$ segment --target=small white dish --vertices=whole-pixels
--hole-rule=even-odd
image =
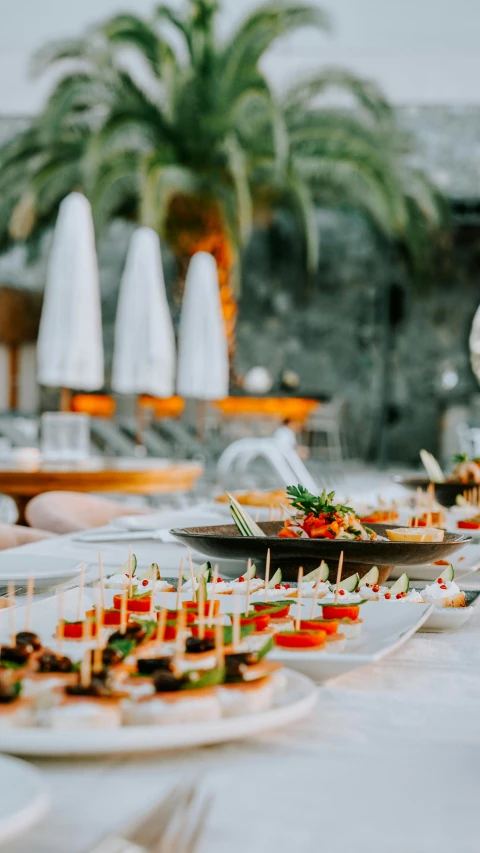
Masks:
[[[80,574],[81,564],[78,559],[72,558],[52,556],[41,556],[30,553],[16,553],[12,550],[7,550],[0,553],[0,585],[5,585],[10,582],[19,585],[26,585],[30,577],[34,578],[36,590],[51,587],[58,583],[64,582]]]
[[[440,608],[434,607],[427,620],[420,629],[423,632],[445,632],[457,630],[467,623],[473,615],[474,610],[480,599],[480,590],[471,591],[465,590],[467,597],[467,606],[458,608]]]
[[[0,845],[11,841],[28,830],[43,817],[49,806],[49,794],[40,772],[25,762],[5,756],[0,756],[0,789],[2,793],[0,800]]]
[[[432,605],[373,601],[362,606],[361,615],[363,622],[362,633],[358,640],[347,641],[345,651],[336,653],[328,651],[290,651],[276,647],[269,655],[269,659],[279,662],[306,675],[316,682],[323,682],[357,668],[376,662],[402,645],[424,624],[432,610]]]

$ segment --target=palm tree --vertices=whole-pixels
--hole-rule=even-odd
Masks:
[[[440,196],[421,173],[407,166],[408,147],[381,92],[372,84],[340,69],[327,69],[276,97],[259,66],[265,51],[281,36],[301,27],[329,28],[327,16],[318,7],[272,2],[255,10],[223,44],[215,34],[219,0],[185,0],[184,14],[178,15],[165,3],[156,7],[148,20],[132,14],[119,14],[88,30],[83,36],[51,44],[36,55],[33,69],[38,74],[53,66],[58,79],[41,115],[0,150],[0,247],[13,238],[35,238],[54,221],[60,200],[73,188],[82,189],[91,201],[98,232],[114,217],[124,216],[155,228],[167,238],[184,268],[192,252],[205,248],[217,257],[225,316],[232,341],[236,310],[233,293],[239,248],[248,240],[257,211],[287,208],[293,212],[303,234],[307,270],[315,271],[319,249],[315,210],[317,204],[342,205],[360,210],[389,244],[402,247],[416,268],[423,268],[432,234],[443,218]],[[352,98],[354,109],[326,109],[321,97],[332,87],[344,89]]]

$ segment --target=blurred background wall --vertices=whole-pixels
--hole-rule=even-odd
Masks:
[[[413,287],[403,269],[393,265],[384,249],[375,244],[360,218],[318,209],[321,261],[316,283],[305,282],[294,240],[288,240],[289,223],[278,219],[268,231],[257,231],[247,251],[237,336],[237,369],[240,374],[255,364],[267,365],[276,379],[286,367],[295,369],[301,379],[300,393],[327,397],[342,391],[350,398],[351,432],[360,455],[375,455],[376,421],[382,386],[387,396],[388,456],[408,461],[409,448],[427,445],[433,450],[446,411],[453,405],[468,406],[478,386],[470,369],[467,344],[469,327],[480,296],[480,56],[478,49],[480,5],[476,0],[409,0],[397,5],[381,0],[328,0],[319,4],[331,12],[335,29],[330,37],[302,31],[269,52],[265,66],[274,85],[281,88],[286,78],[309,73],[318,65],[340,64],[379,82],[398,109],[401,125],[414,136],[412,162],[425,168],[449,198],[454,222],[453,249],[440,258],[432,284]],[[80,3],[61,0],[0,0],[3,15],[0,36],[0,140],[22,128],[40,107],[52,81],[46,77],[39,82],[28,79],[28,60],[34,50],[49,39],[79,32],[86,24],[126,8],[148,15],[152,0],[84,0]],[[113,223],[99,246],[107,360],[110,354],[118,285],[130,230],[124,223]],[[42,288],[44,274],[44,254],[28,266],[21,247],[0,258],[0,283]],[[224,0],[222,27],[226,28],[256,4],[254,0]],[[174,262],[165,247],[164,257],[168,282],[174,279]],[[388,289],[387,303],[378,295]]]

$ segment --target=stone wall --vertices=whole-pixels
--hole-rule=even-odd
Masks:
[[[289,239],[289,223],[281,218],[269,232],[256,232],[245,255],[237,340],[237,370],[239,374],[258,364],[268,366],[277,384],[282,371],[288,367],[300,374],[302,394],[329,397],[340,394],[348,397],[348,432],[352,448],[358,455],[414,462],[419,445],[436,451],[442,411],[454,402],[466,402],[478,387],[469,367],[467,340],[471,321],[480,298],[480,226],[457,227],[449,264],[427,288],[416,290],[399,269],[393,269],[384,251],[377,245],[364,222],[357,216],[318,210],[318,222],[321,251],[320,267],[314,283],[306,280],[294,240]],[[427,107],[400,110],[400,121],[416,140],[411,160],[426,169],[452,199],[480,199],[480,109]],[[131,226],[116,221],[98,244],[107,360],[111,358],[113,326],[119,282]],[[0,283],[42,288],[49,240],[45,240],[43,256],[35,265],[26,265],[24,251],[20,247],[0,259]],[[164,246],[164,264],[171,297],[175,283],[175,261]],[[395,282],[394,302],[389,310],[393,324],[385,323],[386,304],[381,295]],[[446,370],[457,374],[459,380],[453,390],[443,389],[441,378]],[[18,120],[0,121],[0,138],[11,135]]]

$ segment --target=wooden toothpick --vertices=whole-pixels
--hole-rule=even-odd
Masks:
[[[124,585],[122,591],[121,603],[120,620],[120,631],[122,635],[126,633],[127,627],[127,591],[127,585]]]
[[[315,586],[314,595],[312,601],[312,605],[311,609],[310,618],[313,619],[319,595],[321,579],[322,570],[326,563],[322,560],[319,568],[319,572]]]
[[[176,630],[175,652],[172,663],[173,667],[173,671],[176,675],[178,671],[180,661],[183,657],[185,646],[186,610],[181,610],[177,611]]]
[[[215,626],[215,646],[217,661],[217,666],[222,667],[224,666],[224,645],[223,643],[224,639],[223,622],[220,616],[216,621]]]
[[[219,568],[218,564],[215,564],[212,579],[212,587],[209,604],[208,611],[208,627],[212,626],[214,611],[214,605],[216,589],[217,581],[218,580]]]
[[[268,602],[268,586],[270,578],[270,574],[271,554],[270,548],[268,548],[266,557],[265,574],[265,602]]]
[[[299,567],[297,582],[297,606],[296,615],[295,630],[298,631],[300,630],[301,613],[302,588],[303,578],[303,566]]]
[[[103,667],[103,620],[104,622],[100,584],[97,584],[95,591],[95,602],[96,624],[96,646],[94,651],[93,664],[93,672],[97,674],[101,672]]]
[[[178,581],[177,587],[176,604],[176,608],[177,614],[180,609],[181,595],[181,591],[183,580],[183,573],[184,557],[182,556],[180,561]]]
[[[205,595],[204,597],[205,588],[203,578],[200,578],[198,591],[197,608],[198,613],[199,635],[199,639],[204,639],[205,635]]]
[[[58,610],[57,649],[58,655],[61,655],[63,650],[64,630],[65,623],[64,618],[64,590],[63,585],[61,585],[58,594]]]
[[[340,555],[337,572],[335,592],[335,605],[338,602],[339,586],[341,579],[342,571],[343,567],[344,553],[343,550]]]
[[[105,609],[105,585],[104,576],[102,555],[99,549],[98,554],[99,577],[100,583],[101,605],[104,611]]]
[[[239,647],[241,640],[240,615],[240,610],[238,596],[234,596],[234,601],[233,630],[232,632],[233,648],[234,650]]]
[[[85,576],[86,564],[83,560],[81,566],[79,589],[78,599],[77,616],[77,621],[80,621],[83,614],[83,595]]]
[[[91,655],[91,650],[89,647],[85,652],[81,663],[80,676],[80,682],[83,687],[88,687],[91,682],[91,666],[92,662]]]
[[[192,590],[192,599],[195,603],[198,599],[196,592],[195,581],[192,558],[190,549],[187,549],[187,553],[189,565],[190,578],[191,582]]]
[[[152,562],[152,588],[151,592],[150,613],[150,617],[153,617],[155,611],[156,595],[157,570],[156,564]]]
[[[157,619],[156,643],[158,644],[158,652],[160,655],[163,645],[166,627],[167,622],[168,610],[162,608],[159,613]]]
[[[133,592],[133,585],[132,562],[132,550],[131,545],[129,546],[128,567],[129,581],[128,594],[129,598],[132,598]]]
[[[245,615],[247,615],[249,611],[250,595],[250,588],[251,584],[250,579],[252,564],[251,558],[249,558],[247,564],[247,575],[246,594],[245,611]]]

